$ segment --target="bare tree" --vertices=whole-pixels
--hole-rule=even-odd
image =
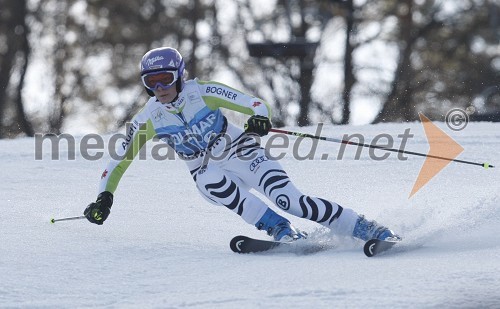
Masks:
[[[20,75],[19,82],[16,88],[16,102],[15,102],[18,121],[19,129],[23,132],[28,136],[33,137],[35,132],[32,125],[25,112],[24,103],[22,93],[25,83],[25,78],[28,67],[31,52],[31,48],[28,40],[29,32],[29,28],[26,23],[26,17],[28,14],[26,4],[26,0],[18,1],[21,11],[20,16],[24,16],[21,21],[22,33],[19,44],[20,44],[20,51],[22,59],[22,65],[20,69]]]
[[[375,122],[388,121],[410,121],[417,120],[419,110],[439,117],[452,107],[467,107],[490,86],[498,85],[500,74],[491,64],[496,55],[489,46],[496,46],[495,31],[491,29],[488,16],[492,11],[485,1],[462,1],[453,13],[446,13],[436,2],[431,0],[420,2],[405,0],[399,2],[396,14],[400,31],[395,38],[400,47],[399,58],[390,91]]]
[[[354,9],[353,0],[346,0],[344,5],[346,13],[345,12],[346,28],[345,48],[344,57],[344,89],[342,93],[343,106],[343,110],[341,124],[348,124],[350,119],[351,111],[351,96],[352,90],[356,81],[354,72],[353,55],[355,47],[351,39],[352,33],[354,29]]]
[[[30,49],[27,37],[29,29],[26,24],[26,17],[27,13],[26,4],[26,0],[0,0],[1,12],[0,35],[4,42],[4,49],[1,54],[0,65],[0,137],[11,136],[15,136],[22,131],[29,136],[33,136],[33,130],[29,121],[25,115],[21,93],[29,59]],[[16,90],[13,96],[8,94],[9,86],[14,82],[11,78],[15,69],[19,70],[19,80],[17,85],[12,85]],[[15,116],[8,120],[6,112],[9,107],[9,103],[13,107],[12,111]],[[15,66],[21,61],[20,67]]]

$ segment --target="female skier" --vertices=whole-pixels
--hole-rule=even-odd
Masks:
[[[126,133],[126,139],[121,145],[120,159],[110,161],[102,174],[97,200],[86,207],[84,214],[90,222],[100,225],[108,218],[113,201],[113,195],[122,176],[144,143],[155,136],[168,144],[186,164],[201,195],[213,204],[226,207],[241,216],[243,220],[265,231],[277,241],[287,242],[306,237],[305,233],[293,227],[289,221],[275,212],[256,196],[250,192],[252,188],[261,193],[281,209],[293,215],[320,223],[340,235],[349,235],[363,240],[400,238],[387,228],[367,219],[352,210],[325,199],[305,195],[297,189],[278,162],[270,159],[257,141],[257,136],[265,136],[271,128],[271,111],[269,105],[264,101],[217,82],[184,79],[185,65],[182,57],[176,49],[168,47],[149,50],[142,58],[140,66],[142,83],[151,97],[141,111],[134,116]],[[228,122],[221,111],[221,107],[236,111],[250,116],[243,130]]]

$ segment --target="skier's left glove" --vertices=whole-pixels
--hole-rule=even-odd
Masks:
[[[95,224],[102,225],[105,220],[106,220],[110,213],[110,209],[113,203],[113,193],[106,191],[99,193],[96,202],[90,203],[84,211],[84,215],[90,222]]]
[[[245,132],[250,132],[258,134],[260,136],[264,136],[268,134],[270,129],[272,128],[272,126],[271,122],[268,117],[263,116],[259,115],[254,115],[250,117],[245,125]]]

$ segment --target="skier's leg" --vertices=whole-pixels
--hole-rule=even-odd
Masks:
[[[199,170],[194,177],[197,187],[202,196],[213,204],[226,207],[241,216],[248,224],[255,224],[259,218],[263,215],[268,208],[266,204],[248,191],[249,190],[238,185],[240,181],[235,177],[231,177],[230,174],[214,165],[209,165]]]
[[[204,168],[200,169],[194,176],[197,187],[203,197],[214,204],[224,206],[241,216],[246,222],[255,226],[260,230],[264,230],[276,240],[283,241],[291,240],[303,236],[299,232],[295,231],[287,219],[277,214],[271,209],[261,200],[257,197],[249,192],[248,186],[244,185],[239,178],[227,171],[225,171],[216,165],[209,165]]]
[[[281,166],[278,161],[270,160],[262,148],[256,152],[256,159],[250,161],[236,158],[227,163],[227,168],[237,173],[238,177],[267,197],[283,210],[296,216],[317,222],[331,229],[336,233],[340,235],[353,236],[365,240],[376,238],[384,239],[388,237],[396,236],[388,229],[379,225],[373,221],[369,221],[351,209],[342,207],[336,203],[320,198],[306,195],[297,189]],[[249,169],[254,171],[238,173],[238,171],[248,171]]]

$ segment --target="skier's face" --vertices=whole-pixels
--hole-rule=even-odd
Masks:
[[[162,103],[169,103],[173,101],[177,95],[177,91],[175,85],[174,85],[166,89],[161,88],[163,87],[156,87],[153,91],[157,99]]]

